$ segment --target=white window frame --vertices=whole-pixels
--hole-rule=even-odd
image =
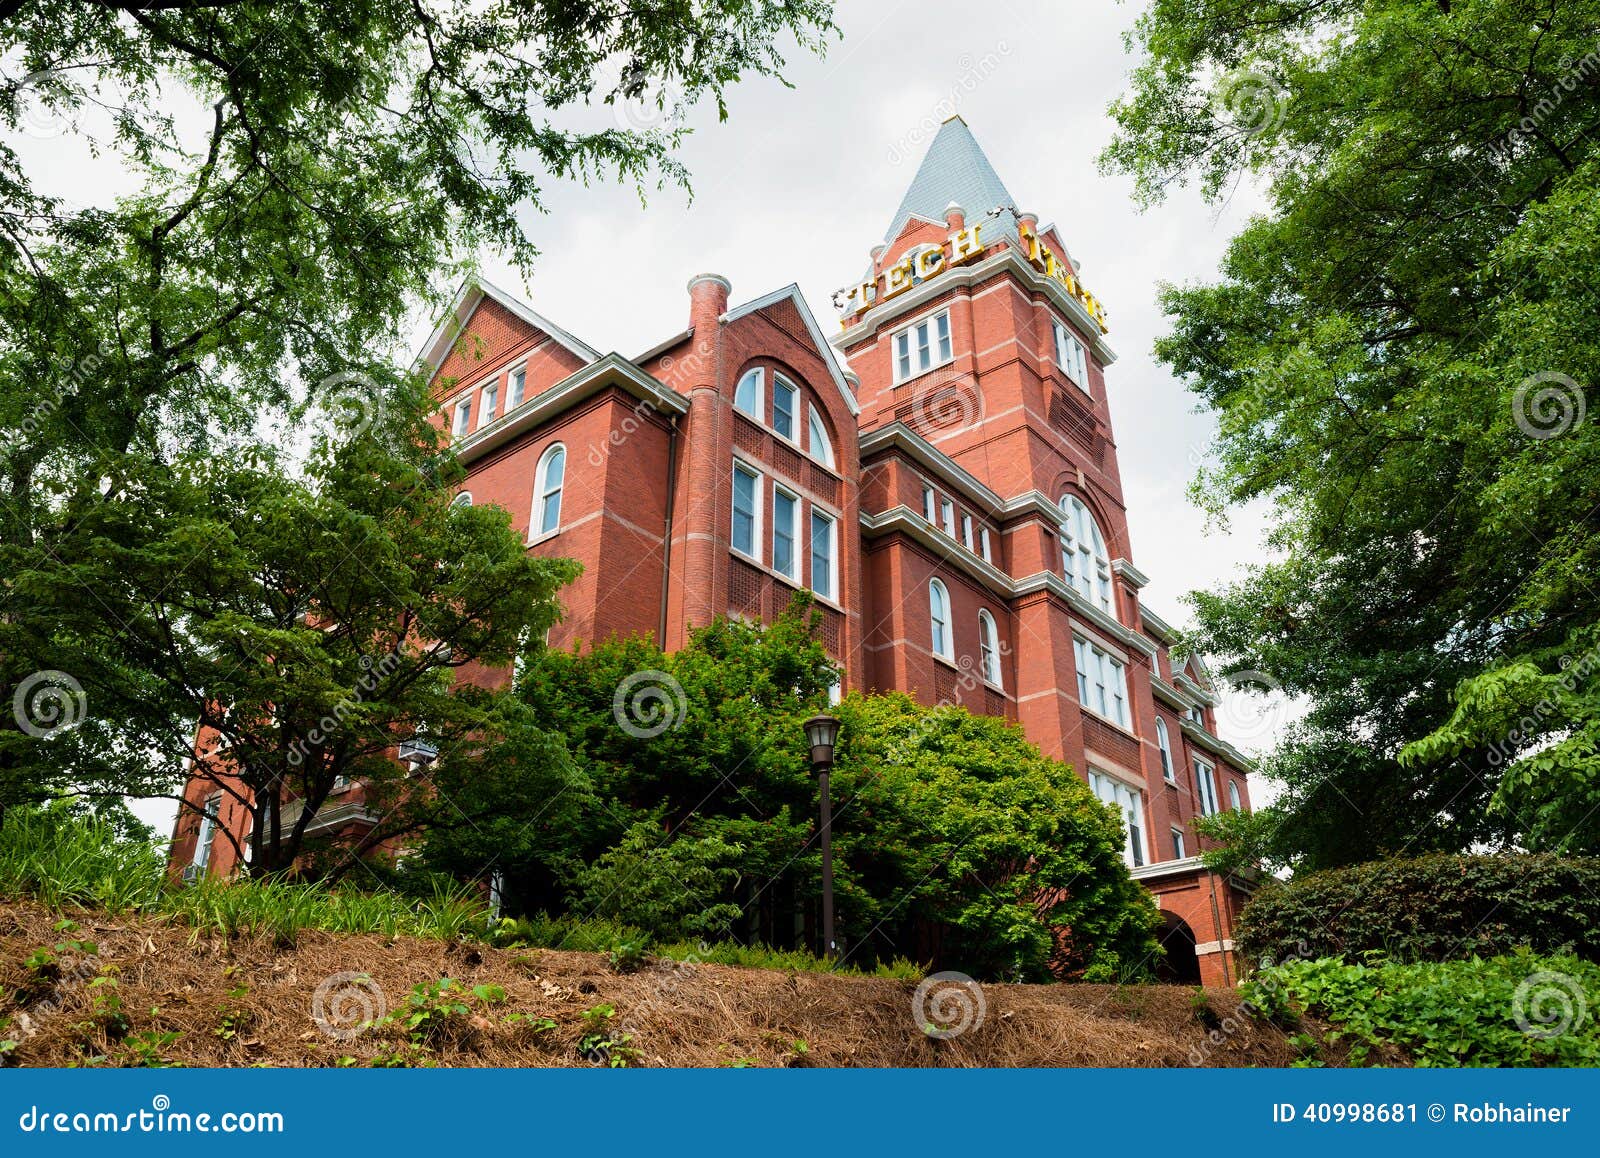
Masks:
[[[842,702],[843,694],[843,671],[837,671],[827,690],[827,699],[830,706],[836,706]]]
[[[1237,782],[1230,776],[1227,780],[1229,802],[1231,811],[1240,811],[1242,808],[1242,801]]]
[[[1066,517],[1063,523],[1061,541],[1064,576],[1070,584],[1092,603],[1115,618],[1116,612],[1111,580],[1111,563],[1104,536],[1090,508],[1074,494],[1063,494],[1057,503]]]
[[[470,391],[453,401],[451,412],[451,431],[452,437],[458,439],[463,437],[469,432],[472,406],[472,396]]]
[[[933,487],[925,482],[922,485],[923,516],[925,521],[931,525],[936,525],[936,495]]]
[[[1197,790],[1202,815],[1209,816],[1217,814],[1219,810],[1216,789],[1214,765],[1196,757],[1193,762]]]
[[[741,459],[736,458],[733,463],[733,474],[744,474],[752,480],[751,497],[752,501],[750,550],[746,551],[735,543],[735,523],[730,522],[730,549],[735,553],[761,566],[760,552],[763,530],[764,483],[765,477],[763,473]],[[732,484],[730,499],[730,509],[736,517],[738,497],[736,479]]]
[[[987,609],[980,609],[978,614],[980,643],[980,671],[985,681],[997,689],[1003,689],[1003,681],[999,638],[996,622]]]
[[[1080,704],[1084,709],[1125,729],[1130,727],[1125,663],[1088,640],[1074,636],[1074,655]]]
[[[973,520],[969,512],[963,510],[960,515],[961,538],[964,545],[968,551],[975,551]]]
[[[837,465],[831,441],[819,408],[811,402],[808,406],[808,426],[809,454],[814,459],[830,469]]]
[[[1158,715],[1155,721],[1155,734],[1162,767],[1163,779],[1169,783],[1176,783],[1176,768],[1170,743],[1169,733],[1164,720]]]
[[[497,415],[497,408],[499,397],[499,379],[497,378],[483,384],[479,388],[480,402],[477,428],[481,429],[494,421]]]
[[[948,589],[939,578],[929,580],[930,620],[930,642],[932,654],[954,663],[953,619],[951,602]]]
[[[941,525],[946,534],[952,539],[956,539],[955,508],[953,502],[950,498],[941,496],[940,503],[940,509]]]
[[[889,340],[894,384],[906,382],[953,362],[953,335],[949,311],[945,308],[923,316],[894,332]]]
[[[527,364],[523,364],[510,370],[507,376],[506,413],[520,406],[526,399]]]
[[[208,796],[202,804],[201,820],[192,861],[193,866],[204,872],[208,867],[217,830],[220,825],[220,812],[222,795],[219,791]]]
[[[985,526],[979,528],[980,555],[986,562],[992,562],[991,542],[989,529]]]
[[[1183,860],[1186,856],[1186,843],[1183,830],[1173,825],[1171,832],[1174,856],[1174,860]]]
[[[473,504],[473,498],[470,491],[461,491],[452,500],[450,505],[452,508],[457,507],[471,507]]]
[[[1066,377],[1086,394],[1090,393],[1085,346],[1065,323],[1058,319],[1053,319],[1056,360]]]
[[[536,479],[533,527],[531,538],[538,540],[554,536],[561,531],[564,501],[565,473],[569,457],[563,443],[557,442],[548,447],[540,457],[536,472]],[[549,477],[551,465],[558,455],[561,459],[562,469],[561,477],[555,486],[551,487]],[[550,497],[555,499],[555,519],[553,528],[545,529],[545,513]]]
[[[1116,808],[1123,822],[1125,843],[1123,853],[1126,864],[1132,869],[1150,863],[1144,807],[1144,792],[1092,767],[1089,772],[1090,787],[1097,799]]]
[[[773,518],[770,531],[769,556],[773,572],[785,579],[795,583],[800,583],[800,556],[802,544],[800,529],[803,502],[796,493],[774,481],[772,487]],[[791,504],[787,532],[789,543],[789,570],[779,567],[778,538],[780,532],[779,495]]]
[[[771,418],[771,428],[774,434],[796,446],[800,445],[799,425],[804,402],[801,390],[797,385],[781,374],[774,373],[773,378]],[[788,391],[789,403],[788,415],[790,431],[786,434],[778,428],[779,407],[778,400],[780,390]]]
[[[764,423],[765,370],[760,366],[749,369],[736,383],[733,402],[735,409],[760,423]],[[753,409],[749,409],[740,404],[740,394],[745,391],[747,383],[752,383],[750,388],[753,401]]]
[[[812,503],[809,513],[808,526],[810,536],[808,546],[811,587],[821,598],[837,603],[840,599],[838,588],[839,520],[836,516]],[[827,536],[828,550],[826,558],[827,591],[817,589],[817,526],[819,522],[826,523],[828,531]]]

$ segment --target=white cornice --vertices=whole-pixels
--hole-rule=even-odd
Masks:
[[[1143,588],[1149,584],[1149,578],[1126,558],[1118,558],[1112,561],[1112,569],[1114,573],[1124,578],[1136,588]]]
[[[861,462],[870,455],[897,448],[920,467],[963,496],[991,517],[1003,522],[1038,513],[1059,526],[1064,517],[1058,507],[1039,491],[1032,490],[1004,499],[903,422],[896,421],[862,434],[858,443]]]
[[[615,386],[663,411],[679,414],[688,413],[689,401],[665,386],[632,362],[616,353],[610,353],[531,398],[485,427],[456,443],[453,449],[463,464],[469,463],[508,441],[607,388]]]
[[[1192,721],[1184,719],[1179,721],[1182,732],[1197,745],[1223,758],[1240,771],[1250,773],[1256,770],[1253,761],[1233,746],[1201,728]]]
[[[1125,625],[1090,601],[1059,575],[1053,572],[1039,572],[1016,581],[1015,592],[1018,596],[1032,593],[1042,589],[1054,594],[1069,604],[1075,613],[1120,643],[1147,656],[1154,656],[1158,649],[1153,642]]]
[[[1152,634],[1163,643],[1169,645],[1176,642],[1181,638],[1181,634],[1163,619],[1141,603],[1140,612],[1143,625]]]
[[[904,505],[899,505],[879,514],[863,511],[859,519],[868,538],[896,531],[901,532],[975,579],[1000,597],[1009,599],[1015,594],[1013,581],[1001,570],[970,551]]]
[[[1009,248],[975,263],[958,266],[920,283],[915,287],[863,312],[857,322],[842,329],[833,339],[833,345],[844,348],[874,336],[884,325],[925,305],[951,288],[962,286],[968,287],[1008,268],[1026,288],[1043,292],[1050,301],[1077,324],[1082,332],[1094,335],[1093,352],[1103,368],[1112,365],[1118,357],[1106,341],[1097,323],[1079,301],[1070,295],[1060,283],[1034,269],[1015,248]]]
[[[571,333],[533,310],[518,298],[475,275],[465,280],[455,296],[447,312],[422,347],[416,362],[436,372],[443,361],[449,348],[457,339],[480,302],[485,298],[490,298],[524,321],[547,334],[560,345],[587,363],[601,358],[599,352]]]

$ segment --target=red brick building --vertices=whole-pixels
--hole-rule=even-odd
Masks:
[[[814,593],[846,689],[907,691],[926,703],[951,703],[1016,721],[1047,754],[1069,762],[1126,817],[1126,859],[1162,905],[1174,971],[1185,980],[1233,981],[1231,927],[1242,893],[1198,864],[1194,816],[1248,805],[1244,758],[1214,734],[1213,694],[1201,667],[1170,658],[1175,632],[1139,600],[1146,578],[1134,564],[1108,403],[1106,319],[1056,228],[1015,205],[961,118],[944,123],[867,268],[835,298],[842,317],[827,335],[794,285],[733,305],[727,280],[707,273],[690,280],[685,326],[639,356],[604,355],[514,298],[481,281],[468,284],[425,348],[446,424],[469,473],[460,500],[509,510],[533,552],[581,559],[585,572],[564,594],[565,616],[549,643],[568,648],[617,634],[652,633],[669,648],[721,613],[770,620],[801,587]],[[180,816],[174,859],[227,871],[228,841],[198,841],[196,817]],[[331,802],[316,826],[327,833],[362,820],[359,801]]]

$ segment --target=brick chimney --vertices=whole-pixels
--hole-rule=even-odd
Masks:
[[[690,325],[699,335],[709,335],[718,323],[718,319],[727,311],[732,284],[720,275],[712,273],[701,273],[691,278],[688,284],[690,299]]]

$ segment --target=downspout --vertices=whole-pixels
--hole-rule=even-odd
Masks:
[[[1216,873],[1208,868],[1207,873],[1210,889],[1211,906],[1213,913],[1214,928],[1217,939],[1218,951],[1224,975],[1224,984],[1229,986],[1233,984],[1229,962],[1229,952],[1223,945],[1224,940],[1216,887]]]
[[[667,487],[665,511],[665,526],[663,542],[663,571],[661,588],[658,639],[658,647],[665,651],[668,620],[668,604],[671,567],[671,548],[673,529],[676,483],[676,468],[679,432],[679,416],[673,413],[670,426],[667,471]]]

